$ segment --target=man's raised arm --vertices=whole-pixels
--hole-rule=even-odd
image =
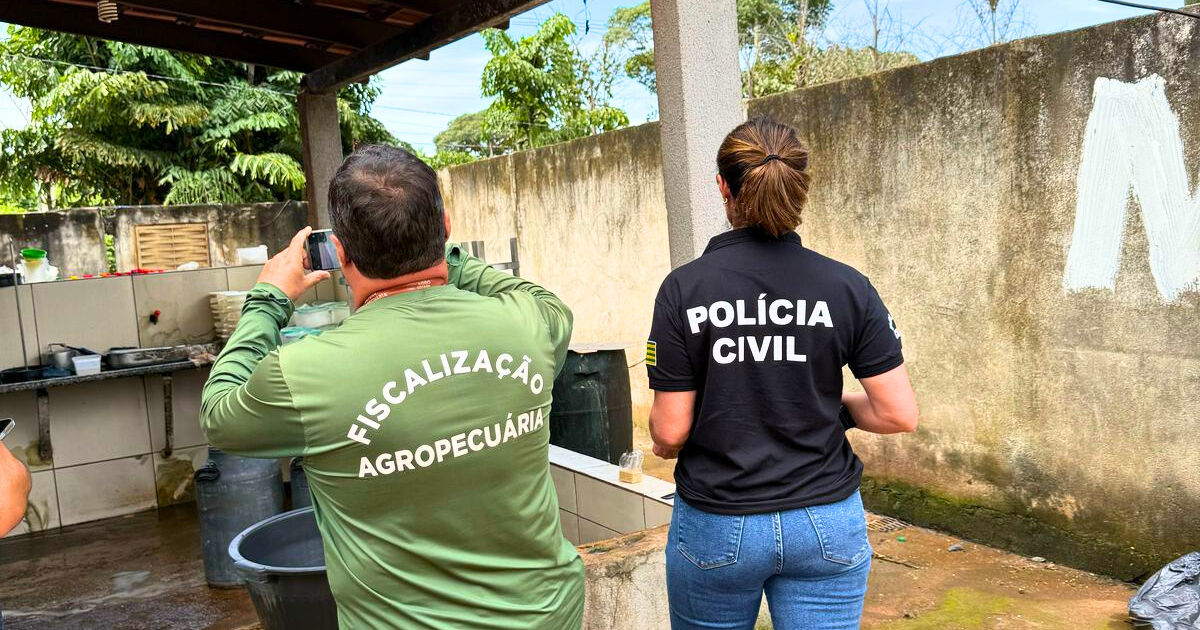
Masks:
[[[573,315],[569,308],[552,292],[532,282],[495,269],[481,260],[468,255],[457,246],[448,246],[446,257],[449,270],[448,283],[461,289],[490,297],[496,297],[504,294],[518,292],[530,295],[536,304],[540,317],[547,327],[555,352],[557,368],[561,369],[565,358],[572,331]]]
[[[292,396],[280,367],[278,351],[279,331],[292,315],[293,298],[327,277],[328,272],[316,271],[306,274],[303,268],[303,245],[312,228],[305,228],[294,237],[289,247],[267,262],[254,289],[250,291],[237,327],[214,365],[203,390],[200,423],[211,445],[235,454],[265,458],[303,455],[306,445],[300,414],[293,406]]]

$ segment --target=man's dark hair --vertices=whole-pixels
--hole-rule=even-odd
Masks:
[[[367,145],[356,150],[345,160],[332,179],[329,190],[329,209],[333,233],[339,238],[347,258],[367,277],[377,279],[393,278],[426,269],[444,258],[446,240],[443,205],[437,185],[437,174],[418,157],[401,148],[379,145]]]

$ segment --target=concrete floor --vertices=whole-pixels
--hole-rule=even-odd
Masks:
[[[194,506],[184,506],[74,527],[61,532],[0,541],[0,602],[8,630],[74,630],[108,628],[127,630],[248,630],[256,626],[254,611],[242,590],[214,590],[205,586]],[[871,541],[877,553],[862,627],[881,630],[1044,629],[1092,630],[1129,627],[1124,610],[1133,590],[1129,585],[1047,563],[1041,563],[986,547],[964,542],[964,551],[950,552],[947,547],[960,541],[933,531],[891,523],[872,515]]]
[[[138,630],[232,630],[256,623],[256,616],[245,591],[209,589],[205,583],[194,503],[162,510],[71,527],[56,533],[46,533],[0,541],[0,601],[6,630],[62,630],[105,629]]]

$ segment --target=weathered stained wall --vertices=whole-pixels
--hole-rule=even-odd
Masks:
[[[1083,143],[1097,78],[1131,83],[1156,74],[1164,78],[1167,98],[1178,117],[1187,173],[1200,167],[1200,21],[1160,15],[1029,40],[868,77],[752,101],[748,110],[796,125],[813,147],[814,194],[800,231],[807,245],[859,268],[871,277],[898,320],[922,410],[922,428],[913,436],[879,438],[856,434],[853,441],[867,464],[865,493],[872,508],[1023,552],[1131,579],[1200,544],[1199,437],[1194,424],[1200,399],[1200,293],[1190,289],[1170,301],[1158,290],[1148,262],[1149,242],[1136,201],[1129,206],[1115,288],[1064,289],[1064,268],[1073,233]],[[577,340],[645,338],[655,290],[668,269],[656,128],[645,126],[451,169],[441,175],[460,238],[521,238],[522,272],[561,293],[577,313]],[[1163,192],[1185,239],[1197,213],[1190,196],[1189,190]],[[1200,239],[1156,247],[1154,256],[1200,255]],[[648,398],[640,365],[630,371],[642,422]],[[1131,151],[1117,143],[1103,159],[1126,160]],[[1139,183],[1143,195],[1170,186]],[[1131,105],[1118,119],[1140,116]]]
[[[266,244],[271,254],[285,247],[295,233],[307,224],[307,211],[305,202],[288,202],[235,205],[135,206],[103,208],[86,208],[63,211],[0,215],[0,264],[14,265],[9,256],[9,244],[17,251],[25,247],[36,247],[48,250],[51,262],[60,269],[60,277],[100,273],[108,271],[104,238],[105,234],[113,236],[117,271],[127,271],[137,267],[134,226],[169,223],[207,223],[211,266],[216,267],[239,265],[236,248]]]
[[[134,226],[168,223],[208,223],[210,263],[214,267],[239,265],[237,248],[266,244],[270,254],[274,254],[286,246],[294,234],[307,224],[307,211],[305,202],[287,202],[234,205],[142,206],[121,207],[113,210],[114,217],[110,223],[115,245],[118,271],[128,270],[136,267],[136,241],[134,237]]]
[[[1187,173],[1200,166],[1200,21],[1161,15],[1034,39],[882,74],[754,101],[749,111],[795,125],[813,146],[814,194],[801,232],[810,246],[858,267],[871,277],[898,320],[921,406],[923,424],[917,434],[900,438],[857,435],[854,445],[867,463],[869,505],[880,510],[1022,551],[1131,579],[1200,544],[1200,468],[1196,410],[1200,405],[1200,296],[1195,285],[1172,302],[1156,289],[1139,202],[1130,203],[1115,287],[1067,291],[1062,280],[1076,215],[1076,184],[1097,78],[1133,82],[1157,74],[1165,79],[1167,98],[1179,119]],[[1199,218],[1189,189],[1159,192],[1176,200],[1176,223],[1183,237]],[[1170,164],[1155,164],[1154,177],[1133,187],[1144,197],[1166,184]],[[1155,256],[1200,254],[1200,239],[1155,251]],[[1117,143],[1101,158],[1117,163],[1129,159],[1130,147]],[[1118,116],[1131,126],[1141,113],[1131,101]]]
[[[60,269],[60,274],[69,275],[73,273],[96,273],[106,269],[105,260],[103,221],[100,213],[92,208],[66,211],[23,214],[0,214],[0,264],[14,267],[21,249],[29,247],[41,248],[48,251],[51,263]]]
[[[632,343],[628,352],[636,422],[645,423],[650,399],[640,362],[658,285],[670,269],[657,124],[648,124],[565,143],[446,169],[440,173],[440,185],[453,222],[452,240],[485,240],[490,262],[502,262],[510,236],[518,239],[521,274],[548,287],[570,304],[575,317],[574,340],[578,342],[625,341]]]

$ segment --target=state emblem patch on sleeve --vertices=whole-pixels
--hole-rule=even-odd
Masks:
[[[646,350],[646,357],[645,361],[647,366],[656,366],[656,342],[651,340],[652,341],[647,341]]]

